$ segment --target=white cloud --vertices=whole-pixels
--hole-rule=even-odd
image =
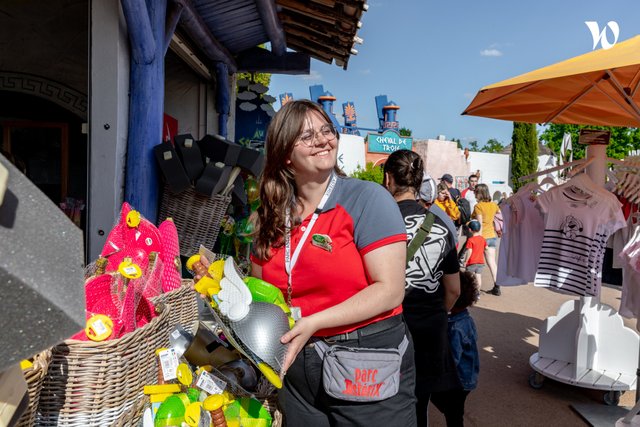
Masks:
[[[306,81],[319,81],[323,79],[322,75],[317,71],[316,70],[312,70],[311,69],[310,74],[301,76],[302,79]]]
[[[494,48],[492,49],[485,49],[480,51],[480,55],[482,56],[493,57],[498,57],[503,55],[503,53],[499,50]]]

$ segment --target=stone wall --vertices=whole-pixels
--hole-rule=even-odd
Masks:
[[[426,170],[428,174],[438,182],[438,178],[447,173],[453,176],[455,181],[456,187],[462,188],[466,188],[466,183],[470,170],[469,165],[464,156],[463,151],[458,148],[456,142],[451,141],[428,139],[425,140],[413,139],[413,150],[421,155],[426,164]]]

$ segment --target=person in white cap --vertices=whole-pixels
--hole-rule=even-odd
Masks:
[[[454,237],[456,244],[458,243],[458,235],[455,224],[442,208],[434,203],[437,193],[437,188],[433,179],[425,172],[420,189],[419,196],[419,200],[422,205],[436,216],[441,219]]]

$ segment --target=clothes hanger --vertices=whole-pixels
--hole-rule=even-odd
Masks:
[[[539,188],[544,188],[544,185],[549,185],[552,187],[558,186],[557,185],[557,183],[551,175],[547,175],[538,185]]]
[[[588,162],[592,162],[594,159],[581,159],[566,163],[562,165],[556,166],[555,167],[527,175],[519,178],[519,182],[523,182],[539,176],[562,170],[571,167],[576,167]]]

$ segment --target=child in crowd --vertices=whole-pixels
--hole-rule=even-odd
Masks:
[[[481,288],[481,274],[485,264],[485,260],[484,253],[487,246],[487,242],[481,234],[481,225],[479,221],[475,220],[471,220],[467,225],[472,235],[472,236],[467,239],[465,246],[465,257],[463,265],[467,270],[475,275],[475,281],[477,282],[478,292]]]
[[[479,295],[478,286],[475,279],[476,275],[468,271],[460,271],[460,283],[461,293],[450,313],[448,320],[448,334],[451,351],[463,389],[454,390],[438,393],[433,393],[431,399],[435,406],[445,415],[447,427],[462,427],[464,423],[463,419],[465,402],[469,393],[476,388],[479,371],[479,355],[477,345],[477,330],[473,319],[468,311],[468,307],[476,303]]]

